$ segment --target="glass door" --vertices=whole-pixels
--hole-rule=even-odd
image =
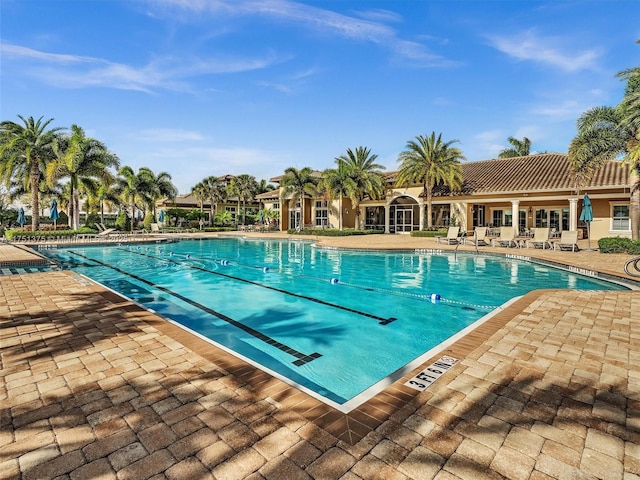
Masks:
[[[407,208],[401,207],[396,207],[396,214],[395,218],[396,222],[396,232],[411,232],[413,229],[413,210],[411,207]]]

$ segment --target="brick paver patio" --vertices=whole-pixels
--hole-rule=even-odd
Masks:
[[[640,291],[533,291],[450,348],[462,360],[422,393],[393,386],[352,415],[340,414],[114,294],[68,271],[0,276],[0,400],[0,479],[147,479],[431,479],[640,479]],[[623,256],[528,252],[582,268],[620,274]],[[14,247],[0,244],[0,260],[10,261]],[[415,239],[384,236],[413,249]]]

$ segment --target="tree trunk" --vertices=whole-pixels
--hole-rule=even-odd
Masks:
[[[39,228],[39,221],[40,217],[39,208],[39,185],[40,173],[37,161],[34,160],[32,164],[31,171],[31,176],[30,180],[32,193],[32,231],[36,232]]]
[[[80,216],[79,209],[79,197],[76,189],[73,194],[73,224],[74,222],[73,229],[75,230],[79,229]]]
[[[433,226],[432,219],[432,193],[431,188],[425,187],[426,192],[427,196],[427,228],[431,228]]]

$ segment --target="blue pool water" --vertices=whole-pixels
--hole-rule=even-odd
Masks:
[[[624,289],[617,285],[531,262],[495,256],[352,251],[317,248],[306,242],[280,240],[268,241],[231,238],[221,238],[161,244],[73,247],[42,252],[64,267],[83,274],[167,317],[295,384],[316,393],[335,405],[342,405],[512,298],[539,288]]]

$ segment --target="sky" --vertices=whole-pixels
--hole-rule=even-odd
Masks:
[[[266,180],[282,174],[287,167],[322,169],[335,167],[335,158],[364,145],[389,172],[398,169],[398,156],[408,141],[435,133],[462,150],[467,162],[496,158],[511,137],[531,139],[531,152],[566,152],[581,114],[594,106],[619,104],[625,88],[617,73],[640,64],[640,0],[399,0],[393,1],[177,0],[2,0],[0,7],[0,119],[21,122],[18,116],[53,119],[52,126],[68,128],[75,123],[108,147],[124,165],[169,173],[180,193],[188,193],[204,177],[247,174]]]

